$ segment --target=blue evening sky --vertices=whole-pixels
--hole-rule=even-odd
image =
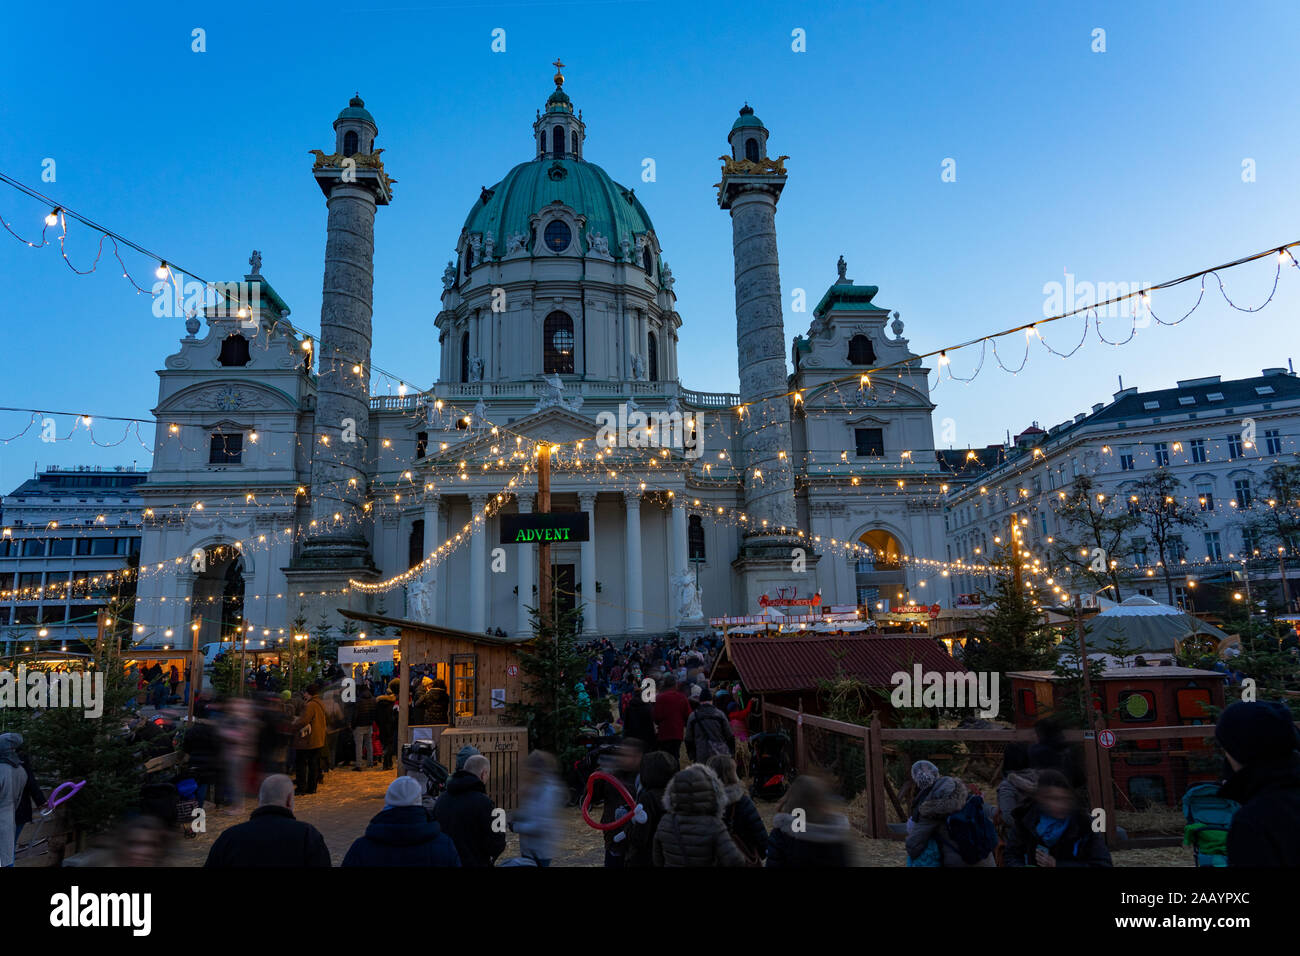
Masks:
[[[806,330],[811,314],[790,311],[792,289],[806,289],[809,309],[833,280],[841,253],[857,283],[879,285],[878,302],[901,312],[913,350],[927,351],[1043,316],[1045,282],[1157,282],[1300,237],[1294,71],[1300,9],[1289,3],[853,4],[606,2],[483,4],[396,2],[384,4],[11,4],[0,40],[0,169],[211,280],[240,278],[254,246],[264,253],[264,271],[304,329],[318,329],[326,209],[306,151],[333,148],[332,119],[358,89],[376,118],[397,196],[377,221],[374,363],[423,388],[436,376],[440,274],[477,193],[532,153],[531,122],[551,89],[552,59],[564,59],[568,91],[588,122],[587,155],[644,200],[677,280],[683,382],[699,391],[736,389],[730,224],[711,189],[737,108],[748,99],[771,132],[770,153],[790,155],[778,223],[787,341]],[[96,275],[76,277],[53,248],[33,250],[0,233],[0,282],[5,290],[0,405],[147,417],[156,400],[156,371],[183,334],[183,319],[154,319],[148,297],[134,295],[108,252]],[[1213,289],[1198,312],[1178,328],[1147,327],[1122,349],[1090,341],[1066,362],[1036,347],[1025,370],[1012,377],[989,360],[972,385],[946,381],[934,392],[936,440],[947,418],[955,446],[995,442],[1035,421],[1054,425],[1129,384],[1153,389],[1199,375],[1247,376],[1292,357],[1300,272],[1289,271],[1270,307],[1253,316],[1231,310]],[[11,491],[37,464],[149,464],[136,438],[99,450],[83,440],[43,444],[35,431],[0,448],[0,493]],[[1228,292],[1247,306],[1260,303],[1273,283],[1272,259],[1227,273]],[[46,208],[0,185],[0,215],[25,238],[37,233]],[[78,269],[94,258],[96,237],[74,223],[67,252]],[[1155,297],[1158,314],[1179,314],[1196,297],[1194,289]],[[1077,321],[1043,331],[1052,344],[1072,348],[1081,331]],[[147,286],[156,263],[127,252],[128,267]],[[24,428],[28,416],[0,412],[0,439]],[[1025,339],[1017,334],[1002,348],[1008,364],[1019,366]],[[953,353],[955,373],[969,375],[978,355]],[[207,52],[191,52],[192,29],[206,30]],[[122,429],[97,422],[96,438],[114,442]],[[506,53],[491,52],[493,28],[506,30]],[[40,182],[44,159],[56,160],[57,182]],[[657,181],[640,180],[644,157],[656,160]],[[791,51],[794,29],[806,30],[807,52]],[[942,163],[956,160],[956,182],[941,182]],[[1094,28],[1105,29],[1105,53],[1092,52]],[[1256,182],[1242,182],[1243,160],[1253,160]]]

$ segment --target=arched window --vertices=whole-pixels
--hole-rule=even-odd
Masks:
[[[473,246],[467,242],[462,256],[464,264],[464,273],[466,277],[470,276],[473,260]]]
[[[351,130],[345,133],[343,144],[343,153],[346,158],[355,155],[359,149],[359,138],[357,132]]]
[[[867,366],[875,364],[876,359],[874,349],[868,337],[864,335],[854,335],[849,342],[848,360],[851,365],[860,366]]]
[[[701,515],[690,515],[688,522],[688,556],[690,560],[706,560],[705,537]]]
[[[750,137],[745,140],[744,149],[745,159],[752,162],[757,162],[760,158],[758,142],[756,138]]]
[[[565,148],[565,135],[564,128],[558,125],[553,128],[552,139],[552,151],[558,157],[564,156]]]
[[[573,322],[569,315],[561,311],[549,313],[544,322],[543,346],[544,350],[544,373],[572,374],[574,370],[574,329]]]
[[[643,249],[643,267],[647,274],[653,275],[653,254],[648,243]]]
[[[219,364],[228,367],[241,367],[246,365],[251,361],[249,343],[243,335],[236,333],[229,336],[223,341],[219,357]]]
[[[544,131],[539,134],[539,151],[544,154],[546,150],[546,137]]]
[[[468,332],[466,331],[461,335],[460,374],[460,382],[465,383],[469,382],[469,349],[470,345]]]
[[[424,559],[425,523],[423,519],[415,519],[412,523],[408,539],[408,569],[420,564]]]
[[[658,368],[657,336],[653,332],[649,332],[647,344],[648,370],[648,375],[649,381],[655,382],[659,381]]]

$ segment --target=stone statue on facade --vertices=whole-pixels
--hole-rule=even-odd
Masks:
[[[843,284],[847,283],[847,265],[843,256],[841,255],[838,260],[837,265],[838,276],[837,281],[838,284]]]
[[[506,253],[507,257],[525,253],[524,245],[528,237],[525,233],[512,233],[507,238],[507,248]]]
[[[456,271],[454,263],[449,261],[442,275],[442,280],[444,291],[449,291],[454,285],[456,281]]]
[[[631,242],[628,236],[624,235],[619,242],[621,257],[624,261],[629,261],[631,252]]]
[[[608,243],[608,239],[598,232],[593,230],[587,233],[588,254],[605,258],[610,257]]]
[[[677,623],[699,621],[703,619],[701,589],[696,586],[694,573],[686,568],[673,574],[671,580]]]
[[[488,421],[486,405],[481,397],[476,404],[472,412],[471,423],[473,427],[480,429],[485,428]]]
[[[532,412],[537,412],[549,407],[560,407],[572,411],[576,411],[581,407],[583,400],[581,396],[566,397],[564,383],[557,372],[543,377],[539,399]]]
[[[480,356],[474,355],[469,359],[469,382],[474,383],[483,381],[484,362]]]
[[[249,259],[250,271],[250,275],[261,275],[262,256],[259,250],[253,250]]]
[[[672,270],[665,261],[661,271],[661,282],[663,287],[669,291],[672,291],[675,283],[675,278],[673,277]]]
[[[407,598],[407,619],[432,624],[435,583],[434,569],[431,565],[423,574],[414,579],[405,586]]]
[[[494,257],[495,241],[495,235],[490,232],[485,234],[484,239],[484,262],[490,261]]]
[[[645,363],[643,358],[637,353],[633,353],[631,365],[632,375],[634,381],[641,381],[645,379]]]

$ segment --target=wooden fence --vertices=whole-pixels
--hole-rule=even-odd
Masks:
[[[1037,740],[1034,730],[882,728],[877,714],[868,726],[848,723],[769,704],[763,708],[763,729],[773,729],[774,718],[793,723],[794,768],[800,773],[819,770],[806,739],[805,727],[847,738],[862,748],[867,798],[865,833],[870,838],[901,838],[901,834],[890,831],[886,807],[891,804],[901,820],[908,815],[885,770],[886,755],[902,754],[910,770],[910,761],[901,745],[928,741],[947,744],[974,744],[1005,745],[1016,742],[1027,743]],[[1065,742],[1082,745],[1084,770],[1091,808],[1103,808],[1107,843],[1116,845],[1116,791],[1112,769],[1113,751],[1100,745],[1096,733],[1077,730],[1064,731]],[[1212,736],[1213,726],[1114,727],[1108,729],[1114,736],[1116,746],[1123,741],[1184,739]],[[992,790],[985,790],[987,803],[995,800]]]

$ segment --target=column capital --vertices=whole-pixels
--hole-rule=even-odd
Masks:
[[[516,492],[515,496],[518,509],[521,514],[532,513],[534,505],[533,496],[530,494],[525,494]]]
[[[625,490],[621,493],[626,506],[630,506],[640,502],[643,493],[639,490]]]
[[[579,492],[578,497],[581,508],[585,511],[592,511],[597,497],[597,492],[590,491]]]
[[[482,511],[492,496],[488,494],[472,494],[468,496],[471,506],[474,511]]]

